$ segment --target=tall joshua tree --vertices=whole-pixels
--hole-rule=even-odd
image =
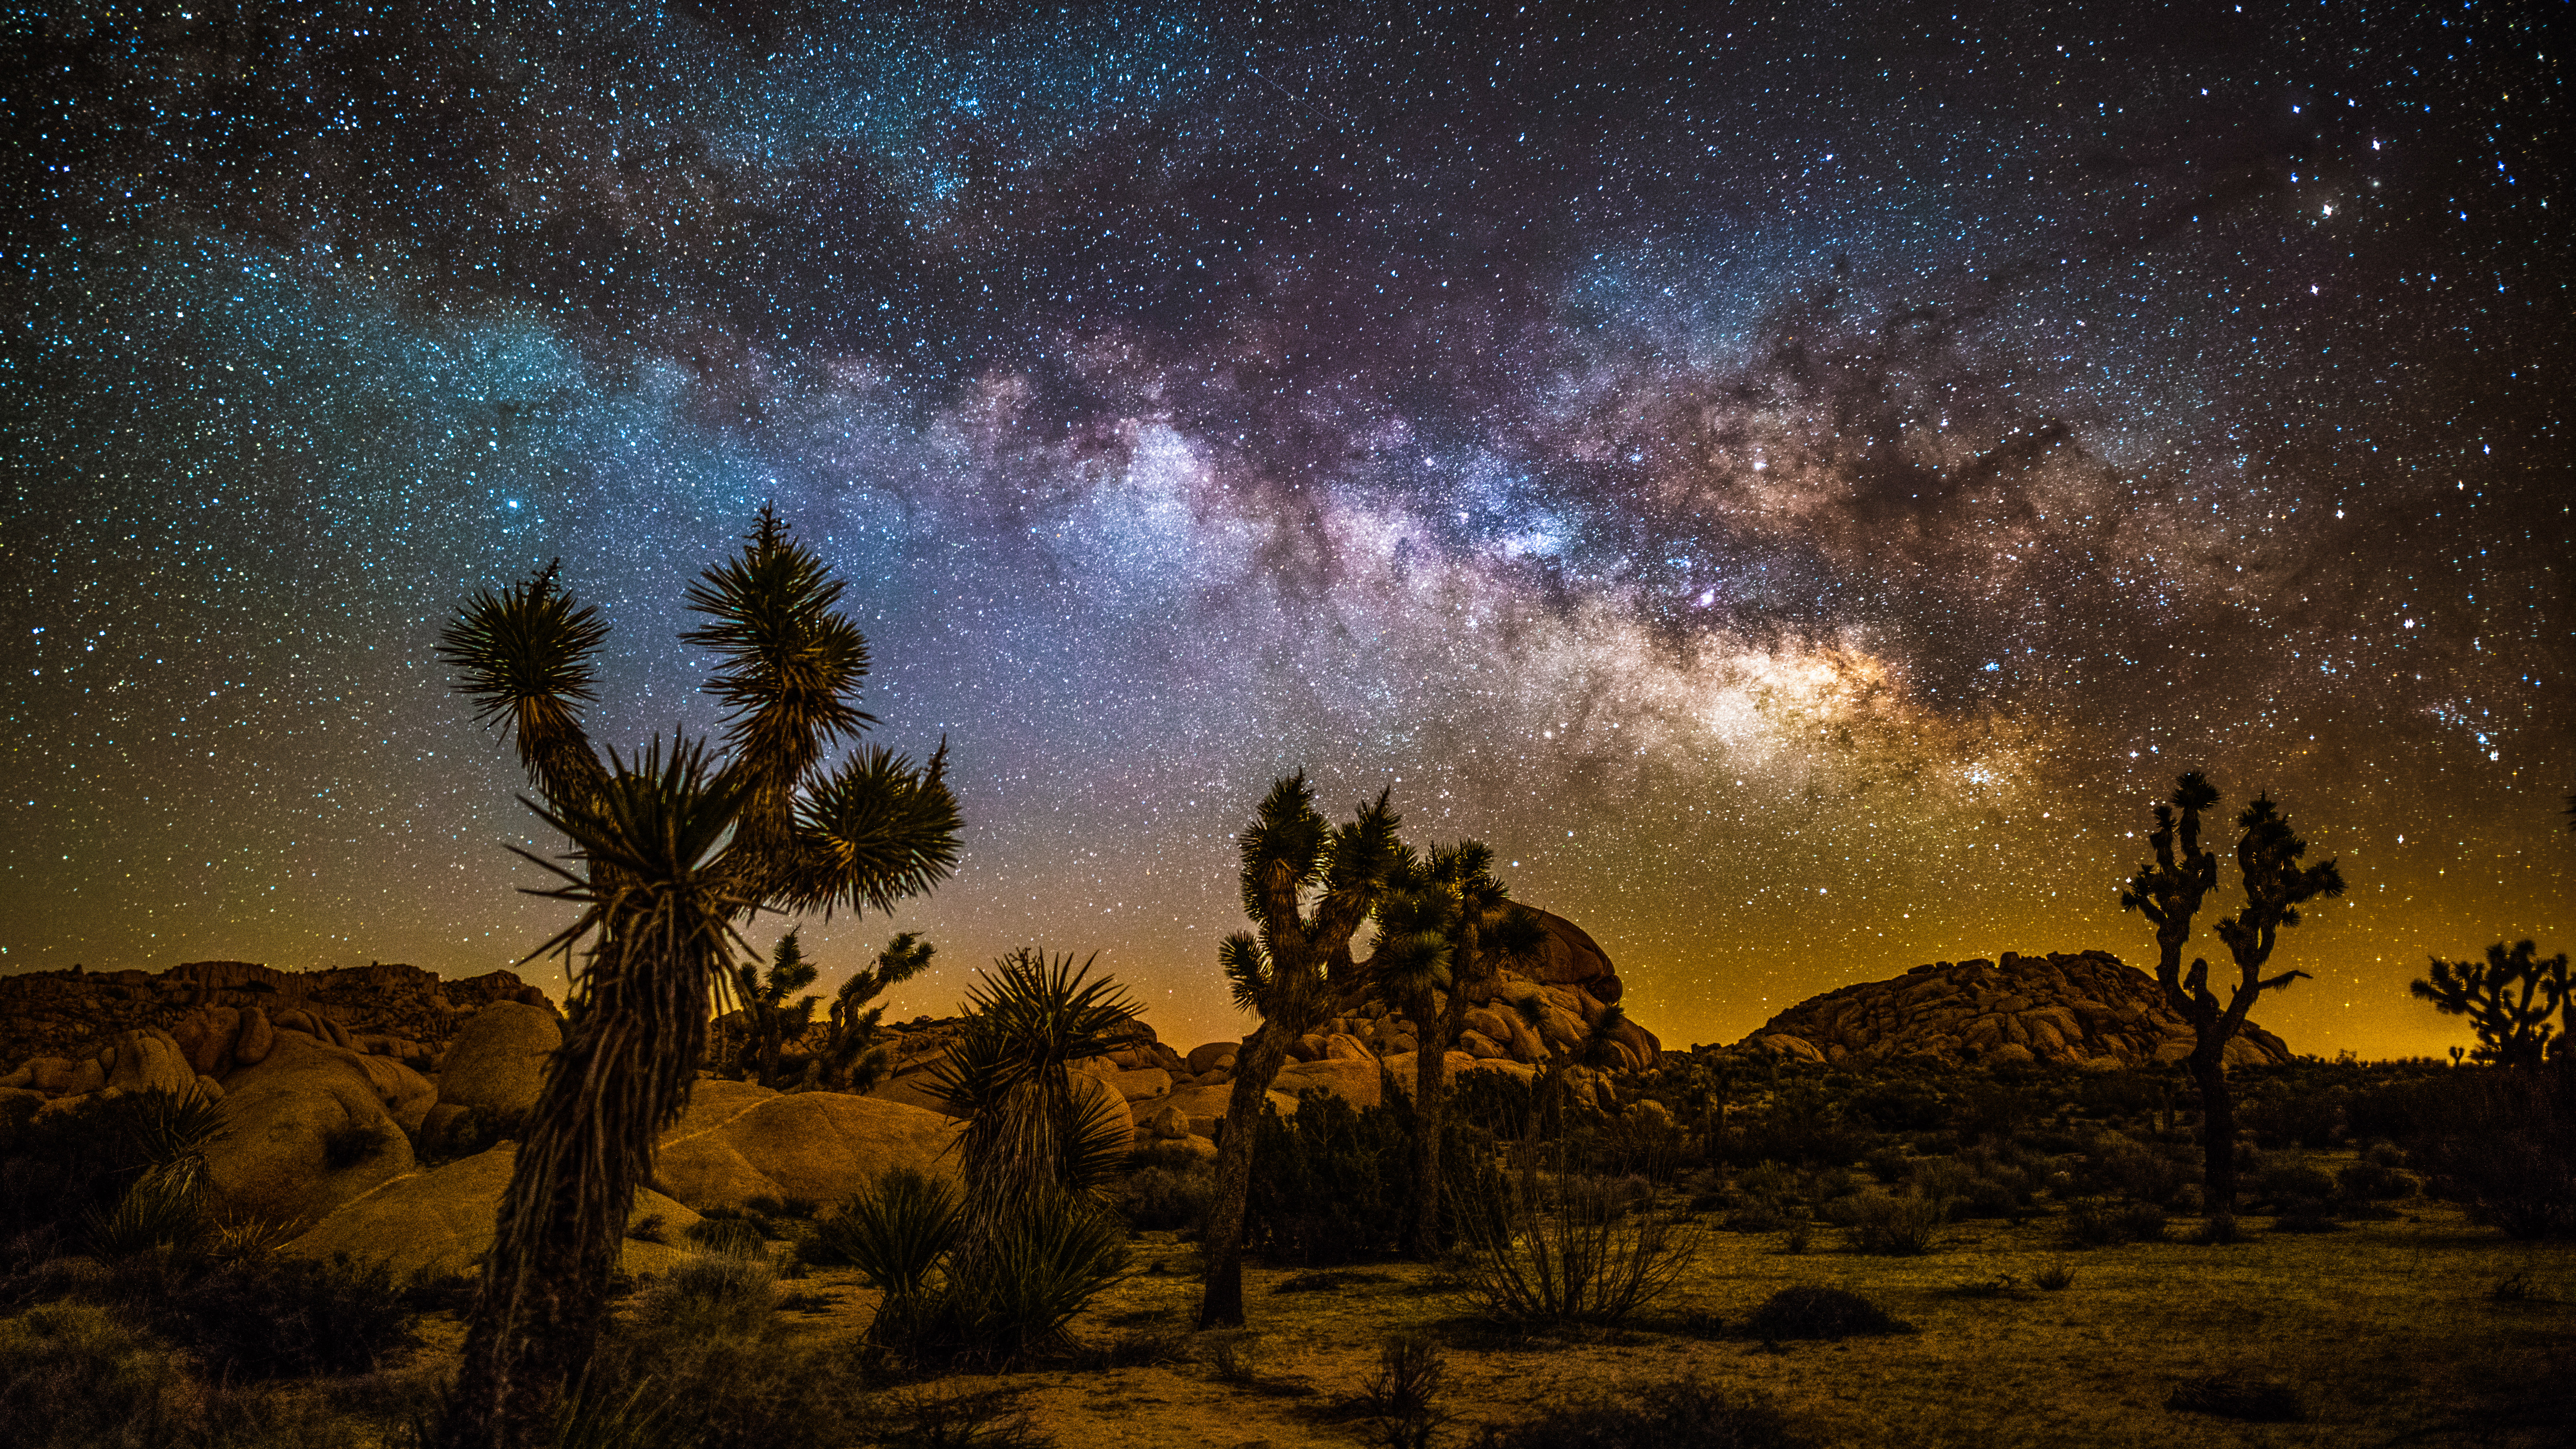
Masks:
[[[1330,1015],[1332,998],[1328,972],[1349,960],[1349,941],[1371,914],[1402,862],[1396,814],[1386,793],[1356,811],[1352,821],[1336,829],[1315,809],[1311,785],[1303,773],[1277,780],[1239,840],[1242,901],[1259,934],[1236,933],[1221,944],[1219,956],[1236,1004],[1259,1015],[1260,1023],[1238,1052],[1205,1241],[1207,1267],[1199,1327],[1231,1327],[1243,1324],[1241,1261],[1255,1123],[1291,1045]]]
[[[681,636],[719,657],[706,688],[728,707],[722,757],[682,740],[627,763],[595,751],[582,724],[607,626],[561,588],[552,565],[522,585],[473,598],[443,634],[439,652],[486,722],[509,734],[542,804],[531,807],[571,841],[573,866],[555,895],[584,905],[580,919],[541,951],[591,942],[572,983],[576,1012],[541,1090],[506,1193],[440,1436],[447,1449],[521,1449],[536,1442],[588,1358],[604,1314],[608,1278],[636,1185],[649,1174],[655,1136],[681,1113],[705,1041],[712,994],[725,992],[735,923],[756,909],[881,911],[942,881],[956,865],[959,816],[944,779],[945,745],[922,767],[879,747],[859,750],[826,771],[826,752],[874,722],[855,702],[869,660],[863,635],[835,608],[845,585],[765,507],[743,548],[688,589],[687,605],[710,622]]]
[[[1533,955],[1546,934],[1533,913],[1509,901],[1507,888],[1491,874],[1492,851],[1471,839],[1449,847],[1434,847],[1422,861],[1403,851],[1392,885],[1379,911],[1379,934],[1367,966],[1371,978],[1412,1025],[1417,1048],[1413,1103],[1415,1128],[1409,1146],[1414,1215],[1406,1230],[1406,1252],[1427,1259],[1439,1255],[1443,1167],[1440,1156],[1448,1105],[1446,1054],[1461,1034],[1467,1000],[1480,983],[1492,980],[1504,962]]]
[[[2268,797],[2259,797],[2237,817],[2242,833],[2235,849],[2247,902],[2215,927],[2240,973],[2224,1005],[2208,985],[2208,961],[2196,957],[2186,973],[2179,964],[2194,918],[2218,880],[2218,858],[2201,846],[2201,815],[2217,803],[2219,794],[2197,771],[2181,775],[2169,803],[2155,807],[2156,829],[2148,836],[2156,858],[2140,866],[2121,895],[2122,908],[2139,910],[2158,928],[2158,978],[2170,1007],[2192,1024],[2196,1042],[2188,1063],[2202,1094],[2204,1120],[2204,1195],[2208,1212],[2231,1210],[2236,1194],[2232,1090],[2226,1076],[2224,1054],[2259,995],[2308,976],[2300,970],[2262,977],[2281,928],[2300,923],[2299,906],[2320,895],[2340,895],[2345,887],[2334,860],[2300,867],[2306,847]]]
[[[803,957],[798,931],[790,930],[775,945],[765,982],[756,962],[745,962],[736,967],[735,995],[743,1004],[746,1054],[753,1058],[751,1076],[758,1085],[776,1087],[780,1060],[786,1039],[801,1036],[809,1026],[818,998],[807,994],[790,1006],[788,998],[814,982],[818,969]]]
[[[2576,1010],[2569,983],[2569,959],[2565,952],[2543,961],[2536,958],[2536,943],[2524,939],[2509,949],[2501,942],[2488,946],[2484,962],[2432,959],[2430,978],[2411,982],[2411,995],[2433,1003],[2438,1013],[2467,1016],[2481,1043],[2473,1055],[2506,1067],[2539,1065],[2555,1028],[2549,1019],[2563,1010]]]
[[[874,1044],[886,1007],[874,999],[888,988],[908,980],[926,970],[935,954],[935,946],[911,931],[896,935],[879,954],[875,965],[853,973],[839,989],[829,1010],[828,1045],[815,1073],[823,1087],[866,1092],[892,1068],[890,1053]]]

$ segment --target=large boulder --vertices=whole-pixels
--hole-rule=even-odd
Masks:
[[[1362,1059],[1329,1059],[1291,1065],[1280,1072],[1274,1082],[1273,1091],[1293,1096],[1305,1090],[1320,1088],[1344,1099],[1357,1109],[1376,1105],[1381,1101],[1380,1062],[1373,1057]],[[1409,1071],[1413,1057],[1409,1054],[1387,1058],[1387,1069]],[[1399,1061],[1406,1065],[1400,1069],[1395,1066]]]
[[[385,1259],[398,1279],[423,1269],[442,1272],[471,1272],[494,1242],[499,1204],[514,1168],[516,1144],[507,1143],[434,1170],[409,1173],[386,1181],[337,1208],[281,1249],[286,1253],[323,1259],[342,1252],[356,1259]],[[685,1206],[649,1189],[638,1189],[629,1223],[658,1217],[665,1243],[626,1240],[622,1264],[629,1273],[664,1272],[685,1255],[683,1234],[700,1216]]]
[[[551,1009],[511,1001],[499,1001],[485,1007],[463,1023],[441,1063],[437,1101],[442,1104],[479,1109],[498,1116],[524,1113],[534,1107],[548,1066],[561,1043],[561,1025]]]
[[[195,1094],[197,1073],[183,1047],[167,1032],[148,1029],[123,1033],[109,1049],[105,1089],[123,1091],[165,1091],[184,1098]]]
[[[1186,1066],[1191,1076],[1201,1075],[1216,1068],[1221,1061],[1231,1061],[1240,1052],[1241,1042],[1234,1040],[1221,1040],[1202,1044],[1190,1050],[1185,1059]]]
[[[739,1205],[754,1196],[802,1197],[826,1204],[871,1186],[884,1171],[901,1165],[953,1180],[957,1161],[950,1148],[960,1128],[951,1118],[877,1097],[825,1092],[782,1094],[745,1083],[713,1079],[697,1082],[685,1117],[663,1135],[654,1185],[665,1194],[695,1209]],[[1103,1085],[1103,1096],[1117,1097]]]
[[[205,1152],[213,1198],[226,1215],[284,1223],[310,1222],[415,1167],[411,1148],[382,1097],[366,1057],[299,1032],[283,1031],[262,1063],[236,1071],[225,1083],[221,1109],[226,1130]],[[332,1148],[340,1151],[344,1166],[331,1165]]]
[[[1213,1139],[1227,1114],[1233,1087],[1231,1083],[1177,1089],[1163,1105],[1181,1112],[1190,1134]],[[1297,1110],[1297,1099],[1293,1094],[1275,1088],[1267,1093],[1268,1103],[1283,1117],[1293,1117]]]

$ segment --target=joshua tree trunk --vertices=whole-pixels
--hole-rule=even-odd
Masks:
[[[637,1186],[649,1175],[655,1138],[684,1105],[696,1062],[688,1022],[703,1036],[703,966],[699,972],[661,970],[652,984],[693,999],[667,1003],[686,1014],[670,1032],[627,997],[652,994],[602,986],[570,1029],[544,1081],[504,1201],[441,1438],[447,1449],[526,1449],[544,1443],[566,1387],[579,1381],[605,1318],[607,1290]]]
[[[2212,1041],[2205,1035],[2189,1059],[2189,1067],[2200,1089],[2203,1111],[2204,1180],[2204,1211],[2212,1216],[2232,1211],[2237,1193],[2232,1093],[2223,1058],[2224,1040]]]
[[[1204,1241],[1208,1255],[1199,1329],[1241,1327],[1245,1320],[1241,1283],[1245,1222],[1255,1134],[1269,1088],[1286,1059],[1288,1042],[1294,1037],[1274,1022],[1265,1022],[1240,1046],[1217,1160],[1213,1200]]]
[[[1464,991],[1453,989],[1437,1009],[1427,992],[1416,1016],[1417,1062],[1414,1095],[1415,1131],[1408,1146],[1413,1183],[1413,1215],[1406,1231],[1405,1251],[1421,1261],[1434,1261],[1441,1253],[1443,1166],[1441,1151],[1447,1109],[1445,1057],[1463,1022]]]

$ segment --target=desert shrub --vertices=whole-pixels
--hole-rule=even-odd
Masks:
[[[1777,1409],[1761,1400],[1687,1379],[1557,1408],[1542,1417],[1509,1427],[1487,1426],[1478,1449],[1803,1449],[1813,1441],[1795,1431]]]
[[[399,1289],[399,1298],[406,1309],[416,1314],[441,1312],[460,1313],[469,1307],[480,1286],[481,1270],[460,1271],[448,1270],[429,1264],[416,1269]]]
[[[1317,1088],[1302,1092],[1294,1118],[1283,1118],[1266,1105],[1255,1126],[1256,1144],[1247,1204],[1248,1238],[1270,1261],[1319,1268],[1396,1250],[1410,1218],[1411,1193],[1405,1122],[1396,1109],[1382,1106],[1356,1110],[1340,1096]]]
[[[814,1199],[791,1196],[756,1195],[746,1200],[744,1207],[749,1214],[774,1221],[793,1220],[813,1220],[818,1214],[821,1205]]]
[[[2426,1175],[2428,1194],[2466,1204],[2473,1219],[2498,1228],[2511,1238],[2530,1239],[2576,1236],[2576,1054],[2562,1053],[2557,1060],[2535,1068],[2485,1068],[2448,1072],[2423,1091],[2426,1109],[2408,1138],[2411,1164]]]
[[[667,1227],[663,1214],[644,1214],[632,1219],[626,1230],[625,1237],[631,1240],[657,1244],[667,1244]]]
[[[1947,1125],[1963,1143],[1991,1139],[2010,1140],[2046,1116],[2050,1103],[2029,1084],[2014,1080],[1998,1079],[1974,1083],[1950,1098]]]
[[[1944,1217],[1943,1205],[1938,1200],[1917,1196],[1895,1196],[1879,1193],[1866,1193],[1837,1201],[1836,1221],[1844,1227],[1854,1250],[1866,1254],[1917,1255],[1931,1251],[1937,1229]]]
[[[1722,1132],[1712,1133],[1711,1155],[1730,1164],[1769,1162],[1848,1165],[1880,1144],[1872,1127],[1847,1115],[1840,1104],[1818,1084],[1802,1083],[1782,1088],[1766,1108],[1731,1121]]]
[[[2247,1235],[2234,1215],[2228,1212],[2210,1215],[2190,1236],[2189,1241],[2197,1245],[2210,1246],[2226,1245],[2247,1241]]]
[[[1113,1215],[1066,1202],[1054,1210],[1019,1214],[997,1225],[983,1249],[962,1261],[952,1255],[937,1286],[911,1295],[888,1294],[870,1331],[871,1340],[915,1364],[1000,1369],[1061,1348],[1064,1327],[1098,1295],[1126,1275],[1124,1227]]]
[[[1943,1127],[1950,1109],[1931,1082],[1911,1076],[1877,1079],[1854,1092],[1847,1100],[1846,1111],[1852,1118],[1884,1132],[1931,1132]]]
[[[2163,1240],[2167,1230],[2165,1210],[2153,1203],[2089,1199],[2072,1204],[2067,1215],[2065,1229],[2068,1239],[2077,1245],[2099,1247]]]
[[[213,1243],[215,1228],[204,1211],[202,1173],[153,1168],[131,1184],[112,1209],[85,1217],[81,1237],[92,1254],[113,1261],[152,1251],[196,1253]]]
[[[340,1255],[327,1262],[301,1258],[255,1258],[210,1262],[163,1253],[140,1255],[117,1265],[103,1289],[164,1337],[192,1351],[209,1373],[228,1382],[370,1371],[413,1345],[413,1316],[383,1262],[359,1263]]]
[[[1381,1350],[1377,1371],[1363,1389],[1357,1405],[1370,1423],[1373,1441],[1390,1449],[1428,1449],[1436,1433],[1450,1418],[1436,1404],[1446,1369],[1437,1345],[1426,1338],[1406,1334],[1389,1340]]]
[[[153,1173],[174,1184],[192,1181],[202,1172],[202,1152],[223,1134],[220,1108],[199,1098],[157,1090],[88,1097],[75,1106],[41,1115],[0,1119],[0,1243],[24,1237],[45,1244],[82,1237],[84,1226],[106,1222],[134,1186]]]
[[[1727,1231],[1752,1234],[1767,1233],[1780,1230],[1789,1220],[1780,1207],[1768,1202],[1756,1202],[1730,1213],[1720,1224]]]
[[[1862,1295],[1844,1289],[1800,1284],[1777,1291],[1748,1320],[1746,1332],[1767,1342],[1802,1339],[1838,1340],[1847,1337],[1911,1333],[1912,1326],[1894,1319]]]
[[[919,1297],[937,1264],[955,1245],[961,1228],[957,1203],[945,1184],[908,1168],[895,1168],[882,1175],[874,1192],[855,1195],[818,1220],[813,1241],[828,1247],[836,1260],[857,1267],[868,1286],[882,1290],[891,1298]]]
[[[682,1236],[686,1242],[708,1252],[748,1258],[763,1254],[763,1240],[755,1227],[741,1219],[706,1216],[686,1228]]]
[[[2166,1403],[2168,1409],[2253,1422],[2299,1422],[2307,1416],[2299,1393],[2292,1385],[2242,1372],[2231,1372],[2192,1379],[2177,1387]]]
[[[2084,1141],[2084,1160],[2073,1169],[2080,1188],[2091,1193],[2120,1197],[2171,1207],[2191,1183],[2193,1174],[2183,1163],[2149,1145],[2108,1133]]]
[[[1796,1255],[1805,1253],[1813,1242],[1813,1224],[1805,1218],[1789,1221],[1784,1233],[1783,1249],[1787,1254]]]
[[[637,1312],[610,1327],[594,1355],[584,1395],[589,1436],[559,1442],[652,1449],[684,1445],[694,1449],[839,1449],[861,1437],[855,1415],[874,1387],[862,1356],[801,1337],[770,1314],[738,1312],[707,1312],[707,1298],[694,1298],[666,1283],[640,1301]],[[709,1287],[743,1271],[742,1259],[708,1258]]]
[[[1582,1159],[1588,1172],[1605,1177],[1635,1177],[1654,1183],[1670,1183],[1696,1154],[1692,1135],[1678,1124],[1661,1102],[1640,1101],[1615,1117],[1607,1118],[1581,1136]]]
[[[1145,1167],[1130,1171],[1119,1192],[1118,1208],[1130,1227],[1137,1230],[1196,1230],[1201,1226],[1214,1195],[1214,1175],[1212,1170],[1194,1161],[1187,1168]]]
[[[2390,1164],[2365,1158],[2341,1169],[2335,1177],[2335,1192],[2340,1199],[2349,1203],[2369,1203],[2403,1199],[2414,1194],[2418,1185],[2413,1177]]]
[[[1689,1235],[1653,1212],[1625,1212],[1618,1193],[1562,1169],[1566,1154],[1525,1150],[1516,1169],[1491,1181],[1457,1217],[1468,1285],[1496,1317],[1519,1322],[1617,1322],[1660,1295],[1687,1264]]]
[[[774,1272],[760,1259],[722,1251],[689,1254],[645,1292],[637,1312],[647,1319],[704,1333],[749,1332],[767,1319],[778,1303]]]
[[[759,1210],[754,1204],[764,1202],[776,1205],[777,1199],[764,1197],[754,1199],[739,1207],[724,1205],[711,1206],[700,1214],[705,1221],[738,1223],[748,1229],[761,1241],[776,1241],[788,1235],[769,1215]]]
[[[17,1449],[159,1449],[180,1437],[194,1410],[195,1388],[166,1345],[118,1321],[99,1307],[59,1302],[37,1307],[14,1319],[0,1320],[0,1427],[0,1436]]]
[[[2075,1279],[2075,1270],[2069,1265],[2058,1263],[2037,1271],[2033,1280],[2036,1286],[2042,1290],[2051,1292],[2062,1291],[2070,1287]]]

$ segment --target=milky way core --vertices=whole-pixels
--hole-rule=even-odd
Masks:
[[[1213,953],[1239,921],[1231,839],[1272,777],[1305,767],[1335,810],[1389,787],[1415,841],[1483,838],[1516,896],[1579,921],[1621,965],[1633,1013],[1672,1044],[1733,1039],[1804,995],[1937,959],[2094,948],[2150,963],[2148,928],[2116,905],[2156,797],[2196,766],[2237,806],[2267,790],[2352,884],[2287,936],[2274,965],[2313,973],[2257,1014],[2301,1052],[2434,1053],[2467,1035],[2404,995],[2426,960],[2525,936],[2574,948],[2571,724],[2568,146],[2555,5],[1942,6],[992,7],[985,22],[889,7],[200,5],[186,11],[39,10],[7,30],[4,631],[9,739],[0,970],[246,959],[299,968],[402,960],[456,975],[512,965],[564,923],[506,844],[547,851],[511,752],[475,725],[430,651],[462,600],[547,563],[614,625],[592,735],[621,747],[714,723],[681,594],[771,500],[843,575],[873,651],[873,740],[919,755],[948,738],[967,842],[956,877],[896,915],[808,923],[826,989],[899,928],[942,950],[895,1011],[950,1011],[972,967],[1017,944],[1098,953],[1181,1045],[1236,1031]]]

